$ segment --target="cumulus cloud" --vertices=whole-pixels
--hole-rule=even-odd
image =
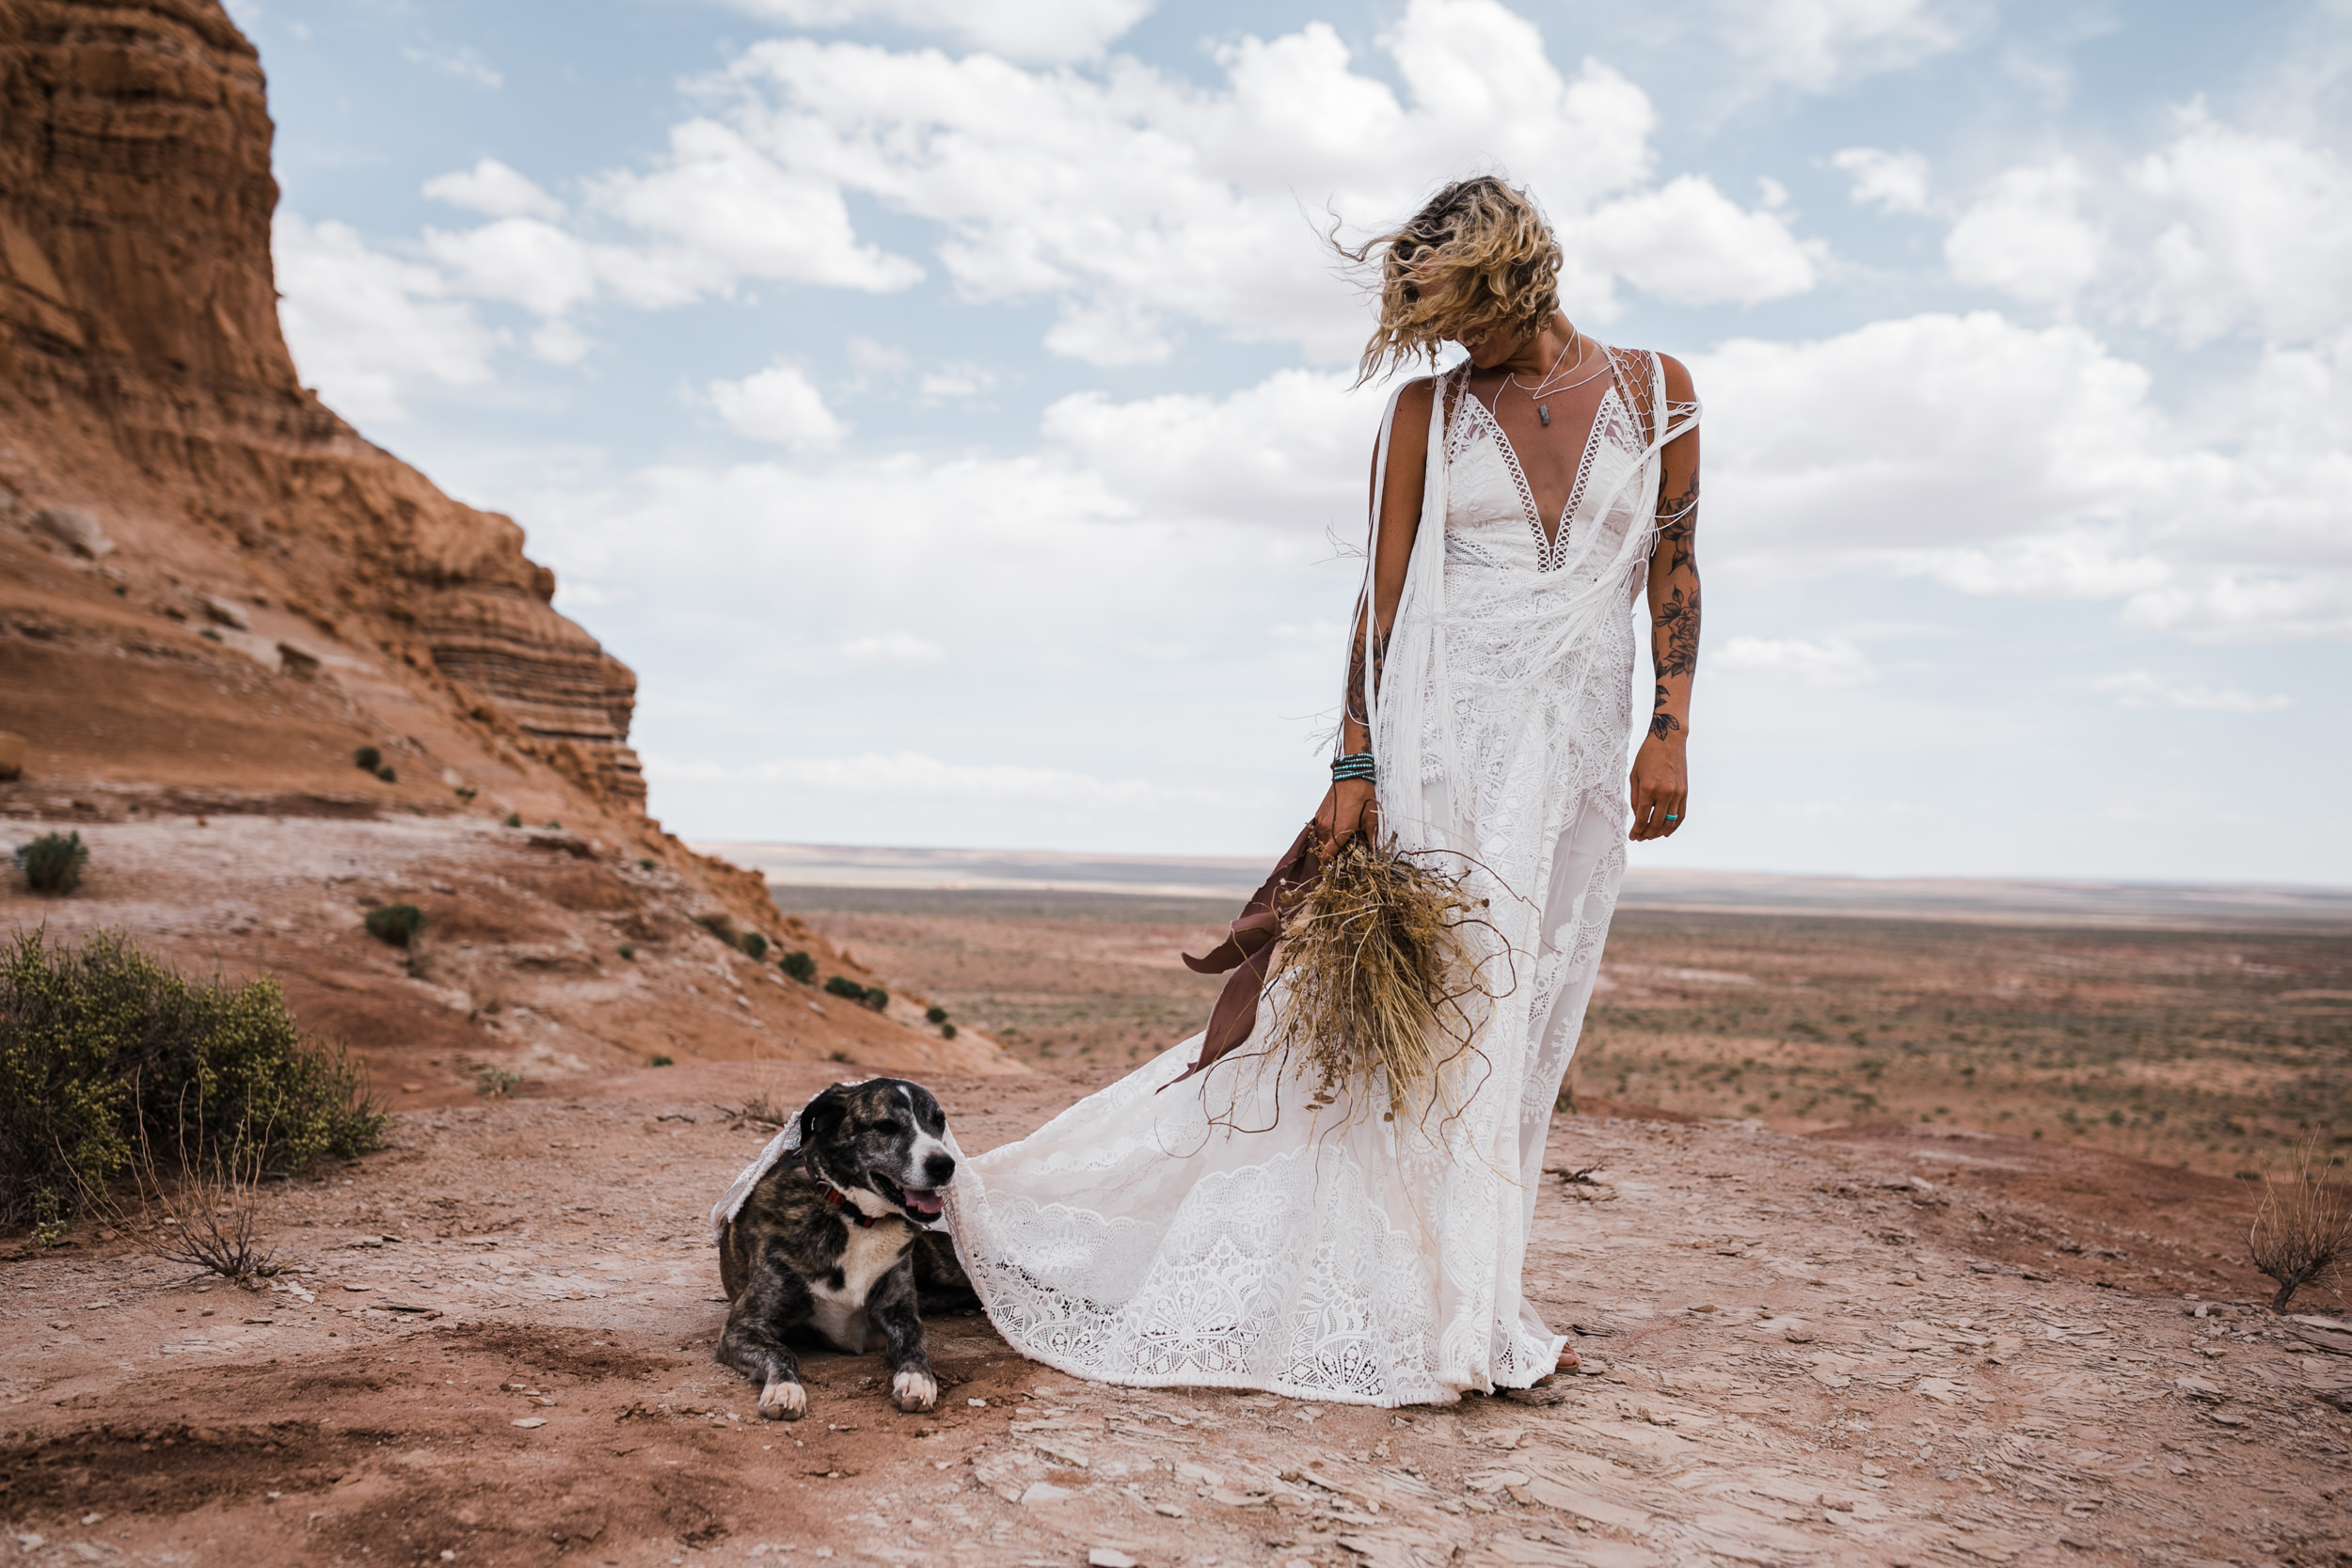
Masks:
[[[712,381],[707,392],[712,405],[738,435],[803,450],[837,447],[850,429],[826,404],[819,391],[798,366],[781,361],[739,381]]]
[[[461,208],[497,217],[532,217],[556,220],[564,214],[564,204],[529,178],[496,158],[484,157],[471,169],[453,171],[428,179],[421,188],[425,196]]]
[[[2202,343],[2246,325],[2273,343],[2305,342],[2337,333],[2352,322],[2352,170],[2330,150],[2281,137],[2258,135],[2218,124],[2200,108],[2184,115],[2182,132],[2170,146],[2133,166],[2133,183],[2180,214],[2159,235],[2153,248],[2154,279],[2143,306],[2146,319],[2171,326],[2188,344]]]
[[[1922,214],[1930,211],[1930,169],[1926,158],[1914,151],[1893,152],[1875,148],[1856,147],[1836,151],[1830,159],[1831,166],[1848,173],[1851,179],[1851,200],[1891,214]]]
[[[1120,55],[1089,71],[1020,65],[1035,49],[963,55],[792,38],[762,40],[698,87],[703,111],[673,126],[659,154],[579,180],[572,207],[496,158],[427,181],[425,194],[489,219],[469,230],[428,229],[420,238],[446,293],[512,304],[552,323],[604,300],[653,310],[731,294],[748,281],[888,293],[921,280],[924,264],[859,235],[850,201],[866,198],[930,230],[938,263],[966,300],[1049,302],[1048,351],[1101,367],[1164,362],[1188,325],[1244,340],[1290,341],[1323,362],[1351,358],[1366,328],[1362,301],[1333,283],[1327,212],[1365,226],[1402,217],[1428,195],[1428,176],[1502,168],[1545,200],[1564,237],[1563,302],[1596,325],[1617,315],[1626,285],[1677,305],[1757,304],[1814,289],[1825,252],[1789,229],[1784,191],[1767,180],[1758,205],[1741,206],[1701,174],[1655,179],[1657,111],[1639,87],[1597,61],[1564,74],[1533,24],[1494,0],[1412,0],[1379,40],[1393,78],[1362,66],[1327,23],[1220,47],[1221,84],[1203,87]],[[924,0],[759,0],[774,16],[812,25],[880,18],[978,36],[1085,14],[1108,29],[1139,6],[1115,0],[951,8]],[[533,338],[541,358],[578,359],[587,340],[575,329]],[[957,397],[943,381],[918,394],[936,402]]]
[[[408,417],[402,394],[421,383],[462,388],[488,381],[501,335],[482,324],[467,302],[447,298],[444,281],[434,268],[372,249],[350,226],[331,221],[314,223],[281,208],[273,228],[273,255],[280,300],[280,323],[301,375],[332,407],[355,421],[398,422]]]
[[[628,302],[648,308],[678,304],[748,277],[884,293],[906,288],[923,276],[918,264],[858,242],[837,182],[770,157],[729,126],[700,119],[671,128],[668,151],[648,169],[613,171],[589,182],[594,204],[655,242],[646,252],[610,251],[603,270],[615,289]]]
[[[1809,687],[1831,688],[1859,685],[1876,679],[1876,673],[1862,651],[1847,639],[1838,636],[1820,640],[1770,639],[1744,636],[1728,639],[1715,658],[1724,670],[1750,671]]]
[[[1041,423],[1044,437],[1112,488],[1164,515],[1184,518],[1247,518],[1319,537],[1337,525],[1352,535],[1360,530],[1376,404],[1371,395],[1352,390],[1345,373],[1290,369],[1223,397],[1176,393],[1119,403],[1096,391],[1073,395],[1049,405]]]
[[[740,9],[799,27],[824,28],[880,22],[942,36],[958,43],[1024,61],[1054,63],[1091,58],[1152,10],[1152,0],[735,0]]]
[[[2232,689],[2212,689],[2201,683],[2170,681],[2142,669],[2100,678],[2091,682],[2091,690],[2114,696],[2120,705],[2129,708],[2162,706],[2193,711],[2249,713],[2276,712],[2294,705],[2293,699],[2284,695],[2257,696]]]
[[[536,217],[510,216],[467,230],[450,232],[428,228],[423,236],[425,250],[448,270],[448,287],[455,293],[514,303],[544,317],[559,316],[596,295],[598,285],[597,269],[590,248],[558,226]]]
[[[1957,45],[1968,33],[1964,21],[1928,0],[1724,0],[1721,27],[1728,42],[1763,76],[1799,88],[1820,92],[1869,74],[1911,66]]]
[[[1955,278],[1963,283],[1995,289],[2029,303],[2064,306],[2099,274],[2107,245],[2104,234],[2077,210],[2090,181],[2072,158],[2060,158],[2048,164],[2012,168],[1998,176],[1984,194],[1963,213],[1944,243],[1946,257]]]
[[[1817,280],[1817,262],[1826,251],[1818,242],[1800,242],[1773,212],[1741,208],[1703,177],[1683,174],[1656,190],[1613,201],[1596,210],[1581,227],[1580,241],[1587,255],[1661,300],[1677,305],[1753,304],[1808,292]]]
[[[1708,509],[1717,554],[1753,572],[1892,571],[1926,574],[1968,592],[2118,600],[2131,623],[2216,641],[2352,636],[2352,548],[2339,499],[2352,475],[2352,387],[2341,356],[2280,356],[2226,407],[2182,425],[2152,403],[2149,373],[2074,325],[2034,329],[1982,312],[1888,320],[1810,343],[1739,340],[1692,359],[1708,416]]]
[[[1563,281],[1570,309],[1609,317],[1621,280],[1677,301],[1751,303],[1804,292],[1816,282],[1816,255],[1769,209],[1743,209],[1694,174],[1652,187],[1654,107],[1638,87],[1595,61],[1564,76],[1533,24],[1491,0],[1413,0],[1382,40],[1399,87],[1358,67],[1336,29],[1317,22],[1277,39],[1245,38],[1221,50],[1222,87],[1201,89],[1127,58],[1113,58],[1099,76],[1024,70],[1004,60],[792,39],[755,44],[723,75],[734,101],[718,116],[745,147],[798,176],[865,194],[942,229],[941,263],[972,300],[1051,299],[1059,315],[1046,341],[1053,352],[1100,364],[1151,363],[1168,353],[1173,324],[1188,320],[1237,337],[1294,341],[1320,358],[1344,357],[1361,342],[1362,308],[1331,286],[1313,206],[1365,223],[1402,216],[1426,196],[1425,174],[1502,166],[1546,200],[1570,251]]]

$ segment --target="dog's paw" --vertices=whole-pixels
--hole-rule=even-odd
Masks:
[[[898,1372],[893,1380],[892,1398],[898,1408],[907,1412],[926,1412],[934,1408],[939,1391],[935,1379],[929,1373],[909,1370]]]
[[[779,1380],[767,1384],[758,1401],[758,1414],[763,1418],[772,1420],[799,1420],[806,1414],[807,1397],[803,1386],[796,1381]]]

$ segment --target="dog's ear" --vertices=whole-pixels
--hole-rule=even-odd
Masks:
[[[808,1148],[830,1141],[840,1129],[849,1109],[849,1097],[843,1087],[836,1085],[823,1091],[804,1107],[800,1119],[800,1146]]]

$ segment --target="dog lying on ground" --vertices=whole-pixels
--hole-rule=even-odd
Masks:
[[[807,1399],[788,1340],[814,1338],[854,1354],[866,1350],[868,1327],[879,1334],[893,1375],[891,1397],[901,1411],[929,1411],[936,1402],[937,1387],[926,1346],[917,1293],[969,1298],[969,1286],[945,1237],[927,1228],[943,1212],[944,1190],[956,1173],[944,1112],[929,1090],[906,1080],[881,1078],[828,1088],[800,1113],[798,1148],[779,1155],[718,1229],[722,1279],[730,1307],[717,1359],[762,1386],[757,1410],[764,1418],[795,1420],[806,1414]]]

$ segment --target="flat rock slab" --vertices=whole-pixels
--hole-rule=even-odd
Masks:
[[[1713,1126],[1557,1119],[1548,1164],[1607,1168],[1618,1197],[1597,1205],[1545,1189],[1526,1268],[1531,1297],[1606,1370],[1506,1398],[1393,1412],[1220,1391],[1087,1386],[1012,1354],[982,1318],[941,1317],[929,1325],[943,1399],[930,1414],[895,1411],[881,1357],[810,1354],[803,1421],[758,1420],[755,1388],[711,1360],[723,1315],[702,1209],[767,1135],[713,1112],[725,1087],[697,1078],[691,1101],[596,1096],[403,1114],[386,1152],[274,1192],[263,1220],[290,1272],[263,1294],[199,1286],[119,1243],[27,1259],[0,1275],[0,1454],[11,1531],[42,1537],[41,1553],[161,1562],[201,1531],[256,1564],[374,1560],[663,1564],[692,1553],[978,1568],[1050,1562],[1443,1565],[1872,1564],[2310,1562],[2352,1550],[2341,1487],[2352,1452],[2345,1359],[2267,1312],[1980,1271],[1965,1250],[1885,1235],[1883,1151]],[[1038,1124],[1089,1085],[1077,1075],[934,1080],[968,1149],[993,1147]]]

